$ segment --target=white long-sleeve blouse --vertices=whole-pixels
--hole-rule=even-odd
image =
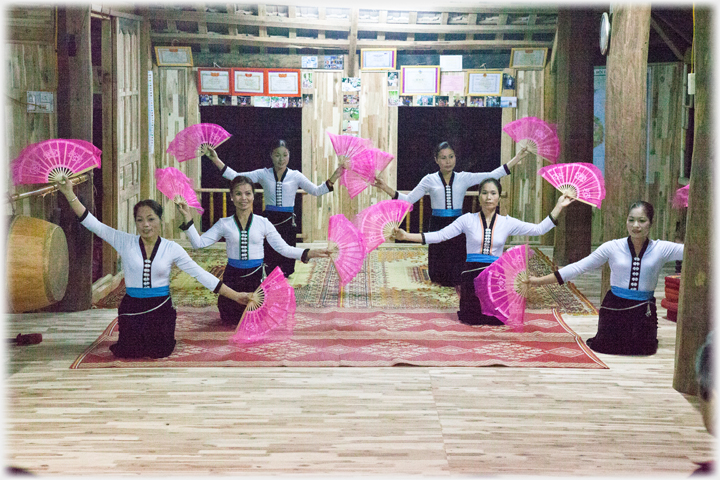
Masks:
[[[332,189],[327,182],[317,185],[313,184],[308,178],[299,171],[286,168],[282,178],[277,179],[275,170],[272,168],[259,169],[248,172],[244,172],[238,173],[226,165],[222,171],[222,176],[230,181],[237,176],[245,176],[255,183],[259,183],[263,186],[266,206],[287,207],[294,207],[298,186],[308,193],[314,196],[320,196],[330,192]]]

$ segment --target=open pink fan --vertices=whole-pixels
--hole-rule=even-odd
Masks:
[[[604,178],[601,171],[591,163],[568,163],[545,166],[538,170],[538,173],[561,192],[582,202],[600,208],[602,200],[605,198],[605,193]]]
[[[351,198],[355,197],[372,183],[377,175],[384,170],[395,157],[393,155],[376,148],[368,148],[354,157],[353,164],[362,165],[363,171],[357,171],[354,167],[350,170],[344,170],[338,184],[345,185]]]
[[[245,310],[234,334],[230,339],[230,343],[241,344],[253,343],[268,338],[278,339],[283,336],[291,335],[295,324],[294,316],[296,308],[296,301],[293,287],[288,283],[280,268],[276,267],[266,278],[254,293]]]
[[[328,238],[332,252],[331,257],[340,279],[340,285],[343,286],[350,282],[361,270],[366,256],[365,245],[362,233],[343,214],[340,214],[329,217]]]
[[[18,156],[11,164],[13,184],[53,183],[88,171],[101,165],[101,151],[90,142],[74,139],[51,139],[29,145],[22,150]]]
[[[334,149],[337,155],[352,158],[358,154],[372,146],[372,142],[370,139],[366,139],[349,135],[337,135],[327,132],[329,136]]]
[[[499,258],[477,276],[474,281],[475,291],[480,301],[482,314],[496,316],[507,325],[515,329],[522,327],[527,295],[527,288],[520,282],[527,277],[527,255],[531,256],[535,253],[528,249],[527,245],[521,245],[512,248],[503,253]]]
[[[176,196],[180,196],[186,201],[188,205],[197,209],[202,214],[204,210],[198,200],[196,193],[193,188],[193,183],[191,179],[186,176],[183,172],[174,167],[169,167],[164,169],[156,169],[155,174],[157,188],[170,199],[174,201]]]
[[[527,147],[529,151],[555,164],[560,153],[560,142],[557,133],[556,127],[536,117],[524,117],[504,125],[503,129],[511,138],[517,142],[520,148]]]
[[[687,208],[689,204],[689,184],[676,191],[673,200],[673,208],[678,209],[683,208]]]
[[[401,200],[384,200],[366,208],[355,216],[353,222],[363,235],[366,247],[368,253],[376,248],[391,237],[393,229],[398,226],[406,214],[413,209],[412,203]]]
[[[201,150],[204,145],[209,145],[215,148],[228,139],[231,135],[225,129],[218,125],[210,123],[200,123],[188,127],[179,132],[170,143],[167,149],[167,153],[174,155],[179,162],[181,162],[193,159],[201,155]]]

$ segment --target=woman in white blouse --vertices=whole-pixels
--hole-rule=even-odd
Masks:
[[[376,179],[374,186],[384,191],[394,199],[399,199],[414,203],[429,194],[432,211],[428,231],[433,232],[442,229],[460,217],[466,192],[472,186],[477,185],[487,178],[499,179],[510,173],[510,169],[526,155],[528,149],[522,149],[512,160],[490,172],[477,173],[465,172],[454,172],[456,161],[455,152],[447,141],[436,146],[434,158],[440,171],[425,176],[409,194],[403,194],[392,189],[380,179]],[[431,281],[446,286],[457,286],[460,282],[459,274],[464,265],[466,255],[465,236],[461,234],[438,245],[428,245],[428,271]]]
[[[184,230],[193,248],[205,248],[225,237],[228,262],[223,273],[223,281],[229,286],[237,290],[252,292],[258,287],[264,277],[263,273],[270,273],[264,257],[264,240],[284,258],[299,259],[306,263],[312,258],[329,255],[328,250],[316,249],[301,249],[287,244],[270,221],[264,217],[253,214],[254,191],[252,179],[242,176],[235,176],[231,182],[230,190],[231,198],[236,210],[234,215],[220,219],[206,232],[201,237],[193,224],[190,208],[187,204],[181,203],[177,206],[187,222],[179,227]],[[238,324],[246,306],[234,303],[220,297],[217,302],[221,318],[225,323]]]
[[[133,211],[138,235],[121,232],[103,224],[87,210],[73,193],[72,182],[66,181],[57,185],[79,218],[82,225],[111,245],[122,258],[126,291],[118,309],[118,323],[119,333],[118,342],[109,348],[115,356],[123,358],[138,358],[143,357],[160,358],[170,356],[175,346],[176,311],[173,306],[169,291],[171,267],[175,265],[198,280],[204,286],[228,301],[239,306],[248,303],[250,292],[237,292],[195,263],[179,244],[160,237],[162,206],[154,200],[142,200],[135,205]]]
[[[562,284],[587,271],[599,268],[608,261],[611,271],[610,280],[611,290],[605,295],[600,309],[597,334],[586,342],[589,347],[601,353],[628,355],[653,355],[657,350],[657,317],[654,293],[662,267],[666,262],[682,260],[685,246],[673,242],[648,239],[654,215],[654,207],[649,202],[639,201],[631,205],[626,222],[629,237],[608,241],[599,246],[593,253],[581,260],[560,269],[554,273],[541,277],[530,277],[526,282],[531,286],[555,283]]]
[[[295,246],[297,231],[294,210],[296,193],[299,187],[312,196],[321,196],[333,190],[333,186],[342,173],[342,166],[338,167],[329,179],[324,183],[316,185],[299,171],[288,168],[290,154],[285,140],[278,140],[272,144],[271,153],[272,167],[239,173],[230,168],[219,159],[216,152],[210,147],[206,148],[205,153],[220,170],[223,177],[231,180],[238,176],[244,176],[261,185],[264,191],[265,203],[264,215],[275,227],[282,238],[289,246]],[[295,260],[283,256],[265,244],[265,262],[271,272],[276,266],[280,266],[286,278],[294,272]]]
[[[474,289],[474,279],[487,267],[501,256],[508,237],[514,235],[538,236],[547,233],[557,224],[557,219],[562,210],[575,199],[564,195],[560,196],[552,212],[539,224],[527,223],[509,216],[500,216],[498,203],[502,189],[498,179],[488,178],[480,183],[479,194],[481,210],[477,213],[466,213],[446,227],[438,231],[419,234],[410,234],[401,229],[395,229],[395,239],[428,244],[437,244],[458,236],[464,233],[466,238],[466,257],[461,275],[459,319],[463,323],[474,325],[503,325],[503,322],[494,316],[484,315],[481,311],[480,303]]]

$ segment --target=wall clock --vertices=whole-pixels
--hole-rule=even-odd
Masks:
[[[608,50],[611,31],[611,27],[610,18],[607,12],[603,12],[601,20],[600,33],[600,49],[602,54],[605,56]]]

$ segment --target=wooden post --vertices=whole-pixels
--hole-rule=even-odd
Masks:
[[[349,41],[348,60],[348,64],[346,67],[348,77],[358,77],[358,68],[357,43],[358,27],[359,9],[354,7],[351,11],[351,25],[348,39]]]
[[[561,143],[561,155],[557,163],[585,162],[592,163],[593,151],[593,98],[594,94],[593,49],[597,48],[596,37],[587,33],[594,31],[593,25],[599,21],[599,16],[594,11],[575,9],[561,9],[558,13],[557,41],[558,45],[556,56],[557,68],[555,88],[555,95],[558,132]],[[554,261],[559,265],[566,265],[587,256],[591,251],[591,207],[581,202],[573,202],[560,216],[554,239]]]
[[[602,204],[603,220],[603,241],[627,237],[626,220],[629,205],[644,198],[646,177],[647,66],[651,5],[613,4],[612,30],[607,62],[606,93],[606,158],[604,175],[607,195]],[[601,299],[609,289],[609,267],[605,266],[602,273]]]
[[[711,327],[710,289],[711,281],[711,209],[713,197],[711,180],[714,157],[711,136],[712,105],[710,101],[711,78],[712,24],[711,11],[708,7],[695,10],[695,76],[696,90],[695,94],[694,139],[689,194],[689,203],[681,285],[680,289],[676,339],[675,367],[672,387],[682,393],[697,395],[698,387],[694,370],[696,354]]]
[[[93,112],[92,79],[92,68],[90,44],[90,5],[86,7],[74,7],[60,8],[58,12],[58,32],[60,40],[58,47],[58,73],[59,77],[57,105],[58,111],[58,137],[92,141],[92,116]],[[54,311],[78,311],[90,309],[92,300],[92,262],[93,234],[79,224],[66,199],[58,199],[62,211],[59,222],[66,235],[69,255],[69,278],[65,296],[61,301],[50,308]],[[94,208],[93,189],[93,181],[83,183],[76,188],[76,193],[85,206],[92,212]]]

